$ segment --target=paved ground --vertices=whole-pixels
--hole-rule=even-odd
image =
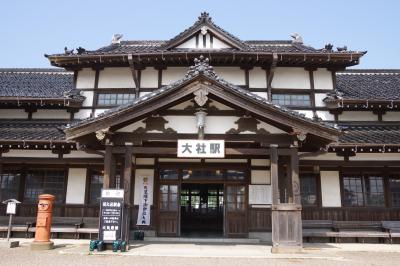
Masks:
[[[263,245],[223,244],[218,245],[198,244],[167,244],[147,243],[135,244],[129,252],[114,254],[108,251],[100,253],[89,254],[87,241],[76,241],[66,240],[56,241],[56,249],[49,251],[29,251],[29,241],[21,239],[21,247],[12,249],[0,247],[0,265],[54,265],[58,266],[67,265],[181,265],[189,266],[194,265],[210,266],[217,265],[237,266],[250,265],[370,265],[400,265],[400,245],[366,244],[318,244],[306,245],[303,254],[283,255],[270,254],[270,246]]]

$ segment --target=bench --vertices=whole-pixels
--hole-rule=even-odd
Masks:
[[[83,226],[77,229],[77,236],[78,240],[80,238],[82,234],[89,234],[89,238],[92,239],[92,234],[98,234],[99,232],[99,218],[97,217],[84,217],[82,218]]]
[[[13,216],[12,220],[11,233],[16,232],[24,233],[26,238],[27,237],[29,236],[29,229],[33,226],[35,226],[35,221],[37,220],[33,217],[27,217]],[[0,216],[0,232],[2,232],[4,237],[6,237],[8,231],[9,217],[10,216]]]
[[[57,236],[58,234],[62,233],[66,233],[73,234],[75,239],[76,238],[78,237],[78,232],[77,230],[83,225],[82,218],[80,217],[53,217],[52,220],[51,233],[51,237]],[[31,237],[31,234],[34,234],[36,230],[36,227],[32,227],[28,229],[29,234],[28,237]]]
[[[330,220],[304,220],[302,221],[303,231],[303,237],[307,238],[308,240],[311,238],[328,238],[331,240],[337,237],[338,233],[334,231],[333,230],[333,222]]]
[[[390,241],[391,243],[393,242],[393,238],[400,238],[400,221],[382,221],[382,227],[385,231],[389,233],[390,237]]]
[[[382,227],[382,223],[378,221],[333,221],[333,227],[334,231],[338,233],[337,239],[344,238],[355,238],[358,243],[359,238],[378,238],[381,243],[383,239],[391,237],[388,232],[384,232]]]

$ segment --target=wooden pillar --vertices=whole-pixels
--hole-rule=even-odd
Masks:
[[[280,203],[279,183],[278,182],[278,156],[277,145],[271,145],[270,168],[271,179],[272,197],[272,204],[275,205]]]
[[[104,165],[103,184],[103,188],[106,189],[110,188],[110,181],[112,169],[112,149],[113,147],[111,143],[107,143],[105,147]]]
[[[293,201],[294,204],[301,205],[300,185],[299,176],[299,163],[298,150],[296,147],[292,147],[291,150],[291,164],[290,162],[291,168],[291,189],[292,193]]]
[[[273,195],[271,211],[272,223],[272,253],[296,253],[302,251],[302,232],[301,211],[298,175],[298,163],[297,148],[292,148],[290,154],[290,158],[287,169],[288,179],[291,180],[290,185],[293,188],[288,191],[294,191],[292,196],[293,202],[291,203],[281,203],[277,197],[279,196],[278,177],[278,164],[288,160],[282,160],[282,162],[278,160],[277,150],[276,146],[271,146],[271,177],[272,195]]]
[[[133,149],[132,144],[126,144],[124,159],[123,177],[124,199],[125,204],[124,209],[124,231],[123,238],[129,245],[130,231],[130,225],[132,208],[132,204],[133,200],[132,201],[133,194],[131,190],[132,186],[132,161]]]

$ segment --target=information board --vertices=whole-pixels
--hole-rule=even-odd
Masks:
[[[106,243],[112,243],[113,241],[121,239],[123,230],[122,229],[124,198],[123,199],[124,191],[119,189],[103,189],[100,204],[100,219],[99,238]]]

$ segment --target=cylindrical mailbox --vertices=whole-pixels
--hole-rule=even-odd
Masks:
[[[50,235],[52,219],[52,214],[53,204],[55,196],[48,194],[39,195],[38,211],[37,216],[36,226],[35,239],[31,246],[32,249],[49,249],[53,248],[53,242],[50,241]]]

